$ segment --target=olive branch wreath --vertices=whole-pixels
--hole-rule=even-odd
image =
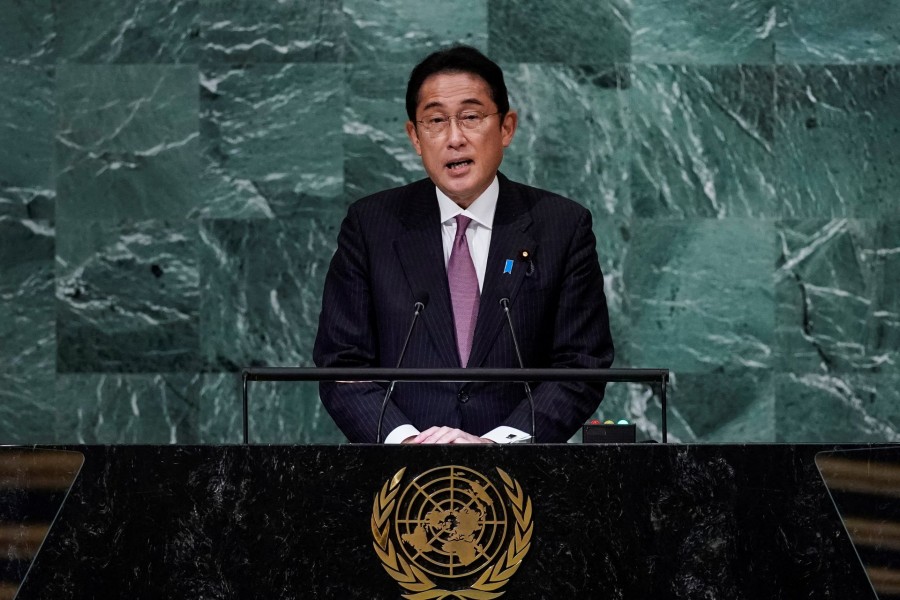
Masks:
[[[403,598],[410,600],[441,600],[447,598],[457,598],[467,600],[491,600],[504,595],[501,589],[517,571],[530,548],[533,529],[531,499],[525,495],[519,483],[499,468],[496,469],[504,483],[504,490],[511,503],[516,523],[515,532],[505,553],[496,563],[487,567],[479,578],[470,588],[452,591],[437,589],[437,585],[423,571],[396,552],[390,537],[390,519],[405,469],[404,467],[385,483],[374,499],[371,526],[374,541],[373,546],[387,573],[402,587],[412,593],[403,594]]]

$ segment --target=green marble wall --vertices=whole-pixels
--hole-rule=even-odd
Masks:
[[[522,126],[502,168],[514,178],[571,196],[593,210],[621,366],[672,368],[670,419],[671,439],[682,441],[900,441],[900,2],[849,0],[839,5],[803,0],[737,0],[729,4],[687,0],[604,0],[592,3],[525,0],[345,0],[262,2],[250,0],[0,1],[0,361],[0,443],[235,443],[241,434],[237,370],[246,365],[309,365],[322,283],[346,204],[365,194],[424,175],[403,131],[405,78],[411,65],[430,50],[459,40],[480,47],[503,64]],[[254,384],[252,418],[254,439],[269,442],[340,441],[312,386]],[[658,399],[641,386],[612,386],[600,416],[634,419],[647,434],[658,436]]]

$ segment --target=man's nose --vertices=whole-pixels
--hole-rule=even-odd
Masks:
[[[463,129],[456,118],[449,118],[448,143],[453,146],[457,146],[465,143],[466,139]]]

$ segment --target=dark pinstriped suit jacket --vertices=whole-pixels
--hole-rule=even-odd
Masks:
[[[395,367],[417,299],[427,296],[428,302],[412,335],[402,367],[460,367],[442,245],[440,213],[433,183],[428,179],[362,199],[351,206],[341,228],[337,247],[326,280],[314,357],[318,367]],[[469,367],[518,367],[512,340],[499,300],[505,296],[511,299],[511,313],[526,367],[609,367],[614,356],[607,309],[589,210],[556,194],[512,182],[499,174],[500,189]],[[396,387],[384,419],[384,433],[409,422],[422,431],[433,425],[447,425],[479,436],[502,424],[530,433],[530,410],[521,384],[399,383]],[[604,387],[547,382],[534,387],[538,442],[565,442],[601,402]],[[384,389],[383,385],[322,383],[319,390],[327,410],[351,442],[373,442]],[[530,250],[533,265],[518,259],[522,250]],[[503,274],[506,259],[516,260],[511,274]]]

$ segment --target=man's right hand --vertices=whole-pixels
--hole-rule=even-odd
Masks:
[[[408,437],[401,443],[406,444],[447,444],[452,443],[462,444],[466,443],[475,444],[495,443],[490,440],[475,436],[459,429],[435,426],[428,429],[415,436]]]

